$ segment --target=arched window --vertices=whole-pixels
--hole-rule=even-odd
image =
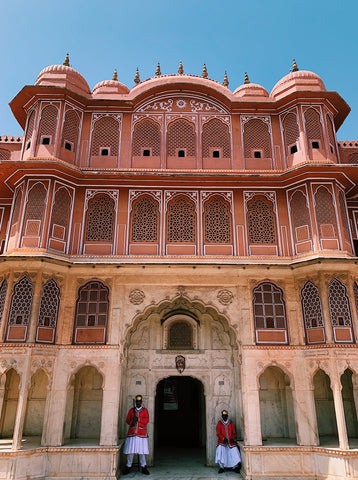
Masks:
[[[112,243],[114,238],[115,214],[115,207],[114,200],[109,196],[105,194],[98,194],[89,200],[87,213],[86,226],[85,240],[89,242],[103,242]]]
[[[342,225],[343,227],[343,238],[346,243],[350,245],[349,220],[348,222],[348,220],[346,206],[346,202],[344,197],[341,191],[339,191],[338,198],[339,202],[339,207]]]
[[[266,123],[261,120],[257,119],[252,119],[244,124],[244,131],[243,135],[244,141],[244,152],[245,158],[272,158],[271,142],[271,138],[268,126]]]
[[[231,147],[229,127],[220,120],[218,119],[213,119],[203,125],[202,134],[202,157],[207,158],[211,157],[214,158],[231,158]]]
[[[330,316],[336,344],[337,343],[353,343],[354,341],[351,313],[349,298],[347,294],[347,290],[344,284],[335,277],[328,285],[328,296]]]
[[[28,151],[31,146],[32,137],[34,129],[35,119],[35,110],[33,110],[30,114],[29,118],[28,119],[27,129],[25,139],[24,146],[25,144],[25,152],[27,149]]]
[[[256,338],[257,343],[267,343],[288,344],[288,336],[286,320],[286,311],[284,298],[282,289],[270,282],[263,282],[253,289],[253,304]]]
[[[304,324],[306,335],[306,340],[308,344],[317,343],[325,343],[325,339],[324,322],[322,312],[322,306],[318,288],[312,281],[306,281],[301,290],[301,302]]]
[[[147,157],[156,156],[160,156],[161,152],[161,136],[160,127],[157,123],[150,119],[145,119],[135,124],[133,133],[132,152],[132,156],[143,156]]]
[[[260,195],[256,195],[253,199],[248,202],[247,207],[247,221],[249,244],[277,244],[276,231],[276,227],[275,216],[273,208],[273,203],[264,196]]]
[[[328,137],[330,148],[331,155],[332,154],[336,156],[336,138],[334,129],[332,121],[329,115],[327,113],[326,118],[326,120],[328,133]]]
[[[204,223],[204,244],[232,244],[232,231],[230,205],[219,195],[212,197],[205,202],[203,215]]]
[[[196,155],[196,142],[195,125],[184,119],[179,119],[169,124],[168,129],[167,138],[168,152],[168,156],[179,157],[191,157]]]
[[[8,316],[6,336],[6,341],[24,342],[26,340],[27,330],[30,320],[33,297],[33,285],[29,279],[24,275],[18,282],[14,284]]]
[[[311,230],[311,225],[309,209],[308,209],[306,196],[302,192],[298,190],[292,196],[290,202],[291,211],[292,227],[294,236],[294,240],[297,245],[296,246],[297,253],[301,253],[312,250],[312,242],[310,241],[312,237]],[[310,240],[309,244],[299,245]]]
[[[299,128],[297,122],[297,118],[295,114],[289,113],[285,118],[283,122],[283,127],[285,144],[286,154],[287,156],[295,153],[298,151],[299,141]]]
[[[177,320],[171,324],[168,329],[168,349],[193,349],[193,329],[190,323],[184,320]]]
[[[113,156],[117,157],[119,149],[119,122],[112,117],[106,116],[101,118],[95,122],[92,137],[91,156]]]
[[[310,152],[316,149],[323,149],[323,138],[319,112],[312,108],[309,108],[304,114],[307,139],[308,144]]]
[[[324,239],[335,239],[337,236],[337,227],[335,210],[334,208],[332,195],[330,193],[325,187],[319,187],[315,195],[315,203],[316,215],[320,237]]]
[[[57,283],[54,279],[50,279],[43,287],[41,296],[39,313],[37,327],[36,342],[43,343],[54,343],[56,332],[60,298],[60,289]]]
[[[57,121],[58,111],[56,107],[51,105],[44,108],[41,113],[41,117],[38,134],[37,140],[37,144],[50,145],[54,144],[57,126]]]
[[[91,281],[79,288],[76,306],[74,332],[73,343],[77,344],[84,343],[93,343],[104,344],[106,340],[106,334],[108,321],[109,303],[109,287],[100,281]]]
[[[7,292],[8,284],[6,279],[3,279],[2,283],[1,281],[0,292],[0,326],[2,322],[2,320],[5,304],[6,296]]]
[[[15,236],[18,231],[18,223],[20,219],[20,213],[22,197],[22,191],[20,188],[16,194],[14,205],[10,231],[10,237],[11,237]]]
[[[24,236],[36,237],[40,237],[42,232],[43,220],[46,204],[46,200],[47,192],[43,184],[39,183],[32,187],[28,194],[28,196],[25,214],[24,223]],[[31,245],[34,246],[38,246],[38,242],[37,245]]]
[[[168,203],[167,224],[167,241],[170,243],[196,243],[196,219],[195,204],[187,197],[183,195],[178,196]]]
[[[66,188],[63,187],[58,189],[55,194],[51,218],[50,229],[50,240],[49,247],[56,250],[65,251],[69,227],[71,203],[71,198]]]
[[[132,208],[131,221],[131,232],[130,241],[134,243],[157,243],[159,240],[159,221],[160,217],[159,212],[159,206],[157,201],[149,195],[144,195],[134,201]]]
[[[77,150],[77,145],[79,134],[79,124],[80,120],[78,114],[74,110],[70,109],[66,111],[63,127],[61,143],[61,147],[69,151],[76,152]]]

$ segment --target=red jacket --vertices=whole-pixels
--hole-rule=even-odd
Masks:
[[[216,434],[217,432],[218,441],[218,445],[226,445],[225,441],[224,443],[224,438],[227,438],[229,443],[227,444],[231,447],[232,447],[237,445],[236,438],[236,432],[235,427],[233,421],[230,420],[228,424],[223,423],[223,422],[224,421],[220,420],[217,425]]]
[[[149,416],[148,411],[144,406],[139,410],[131,408],[127,415],[126,422],[129,426],[127,436],[132,436],[147,437],[147,425],[149,421]],[[130,426],[135,416],[138,416],[138,422],[136,422],[134,426]]]

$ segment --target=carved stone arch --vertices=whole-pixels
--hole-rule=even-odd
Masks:
[[[330,384],[331,386],[332,380],[331,382],[332,373],[329,368],[328,364],[323,364],[319,363],[310,373],[309,378],[309,382],[311,389],[315,389],[314,388],[313,380],[315,376],[320,370],[324,372],[329,378]]]
[[[104,389],[105,383],[106,375],[103,369],[100,365],[93,361],[87,360],[84,361],[77,364],[71,364],[70,367],[69,371],[67,373],[66,381],[66,385],[67,391],[71,386],[73,381],[77,373],[83,368],[87,367],[91,367],[95,369],[101,377],[102,379],[102,389]]]
[[[186,344],[188,349],[194,349],[194,350],[198,348],[199,323],[192,317],[183,313],[176,313],[178,314],[171,315],[163,320],[162,325],[162,348],[165,349],[175,348],[175,346],[171,344],[170,334],[173,324],[177,323],[179,326],[179,323],[190,326],[185,333],[190,335],[192,338],[183,339]]]
[[[282,371],[288,377],[290,381],[289,385],[294,392],[295,386],[295,377],[293,373],[287,368],[287,366],[280,362],[272,361],[260,366],[260,369],[257,371],[256,376],[256,382],[258,390],[260,387],[260,378],[263,373],[269,368],[272,367],[276,367]]]

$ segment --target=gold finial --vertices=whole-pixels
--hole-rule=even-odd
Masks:
[[[202,77],[205,78],[209,77],[208,76],[207,68],[205,62],[204,64],[202,73]]]
[[[117,81],[118,81],[117,69],[114,70],[114,71],[112,80]]]
[[[178,74],[184,74],[184,70],[183,65],[181,59],[180,61],[178,70]]]
[[[300,71],[299,70],[299,69],[295,60],[296,59],[293,59],[293,63],[292,72]]]
[[[249,84],[250,82],[247,72],[245,72],[244,84]]]
[[[157,76],[161,76],[160,64],[158,61],[158,63],[155,74]]]
[[[140,83],[140,79],[138,67],[137,68],[134,80],[135,84],[139,84]]]
[[[65,66],[70,66],[69,59],[69,52],[68,54],[67,52],[66,57],[63,64]]]
[[[227,86],[228,88],[229,82],[227,74],[227,71],[225,71],[224,80],[223,79],[223,84],[226,88]]]

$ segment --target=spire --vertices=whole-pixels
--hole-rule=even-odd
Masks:
[[[112,80],[118,81],[117,69],[114,70],[114,71]]]
[[[137,68],[134,80],[135,84],[139,84],[140,83],[140,79],[138,67]]]
[[[247,72],[245,72],[244,84],[249,84],[250,82]]]
[[[294,58],[293,61],[292,72],[300,71],[299,70],[299,69],[295,60]]]
[[[160,64],[158,61],[158,63],[155,74],[157,76],[161,76]]]
[[[207,68],[205,62],[204,64],[202,73],[202,77],[205,78],[209,77],[208,76]]]
[[[180,61],[178,70],[178,74],[184,74],[184,70],[183,65],[181,59]]]
[[[65,66],[70,66],[69,59],[69,52],[68,54],[67,52],[66,57],[63,64]]]
[[[228,88],[229,82],[227,74],[227,71],[225,71],[224,80],[223,79],[223,84],[226,88],[227,86]]]

